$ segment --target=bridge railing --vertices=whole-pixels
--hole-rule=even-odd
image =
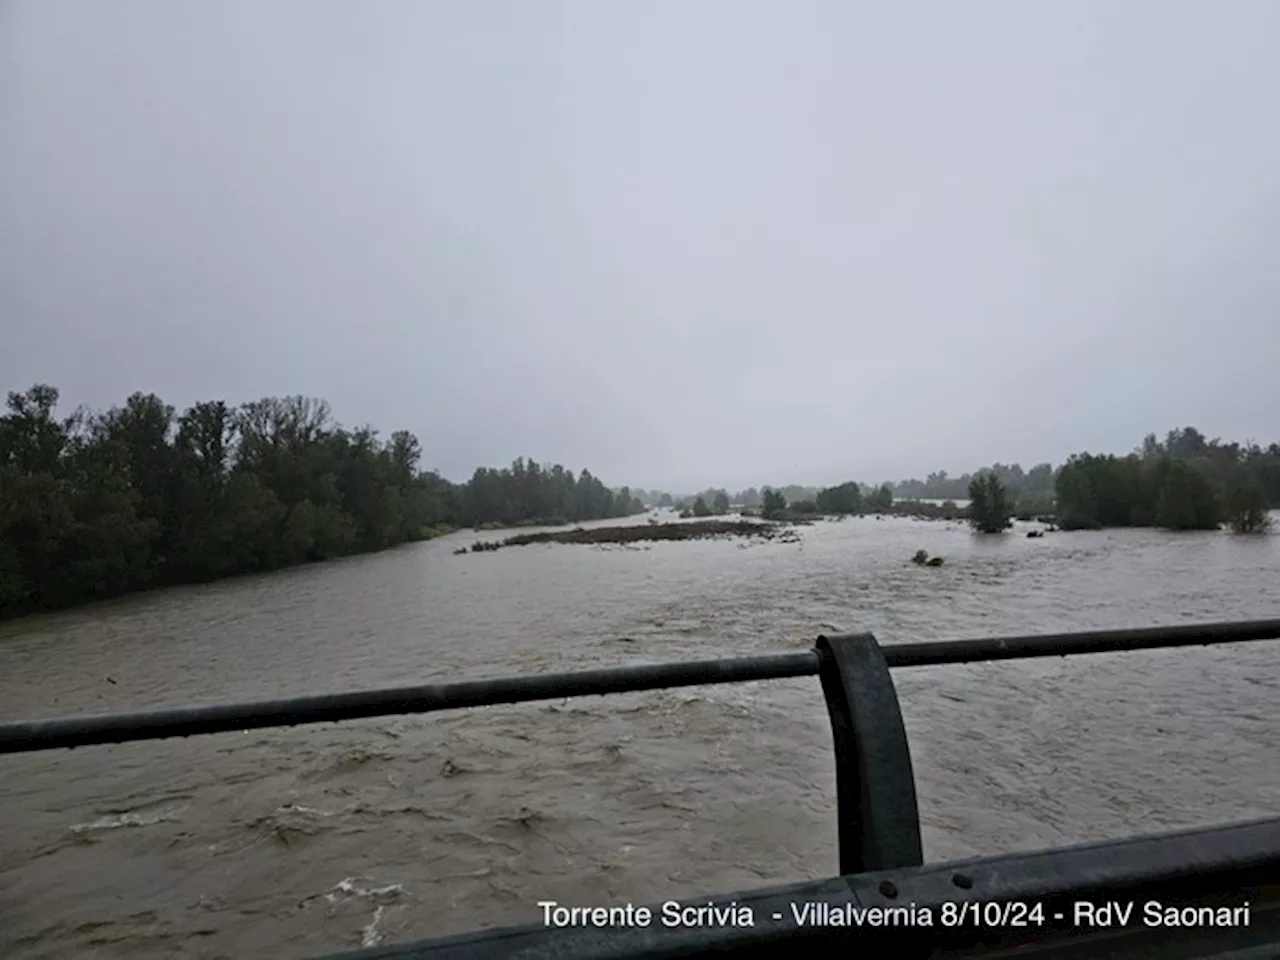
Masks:
[[[928,886],[931,867],[925,869],[911,752],[890,670],[896,668],[1219,644],[1280,639],[1280,619],[881,646],[870,633],[820,636],[810,652],[636,666],[301,697],[287,699],[0,723],[0,754],[7,754],[505,704],[676,687],[818,675],[833,728],[836,775],[840,894],[849,900],[851,878],[899,872],[900,880],[880,880],[870,901],[895,902],[889,890],[904,882]],[[1133,847],[1092,854],[1095,863],[1128,864],[1127,881],[1158,889],[1163,882],[1221,890],[1226,879],[1256,880],[1256,869],[1273,872],[1280,907],[1280,818],[1250,825],[1220,828],[1217,838],[1183,835],[1163,839],[1161,870],[1144,872]],[[657,931],[545,931],[529,928],[375,952],[378,957],[506,956],[519,943],[521,956],[645,956],[678,948],[670,929],[661,944],[651,940]],[[782,936],[807,936],[798,924],[781,922],[753,934],[726,927],[686,935],[681,951],[756,950]],[[1045,859],[1004,866],[1005,892],[1028,892],[1007,880],[1047,869],[1058,883],[1036,886],[1042,896],[1087,892],[1088,873],[1069,876],[1049,867],[1072,853],[1059,850],[1036,855]],[[968,874],[956,873],[945,892],[961,899],[995,895],[994,886],[960,882]],[[738,899],[779,897],[776,891],[737,894]]]

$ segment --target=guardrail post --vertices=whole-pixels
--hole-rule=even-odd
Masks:
[[[840,874],[844,875],[922,865],[923,853],[913,768],[899,701],[883,652],[872,633],[817,637],[819,674],[833,729],[837,777]]]

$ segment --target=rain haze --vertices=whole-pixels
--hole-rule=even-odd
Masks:
[[[532,923],[535,941],[506,929],[466,941],[478,954],[807,950],[814,955],[1085,955],[1273,955],[1280,895],[1280,791],[1280,1],[693,0],[0,0],[0,398],[0,596],[0,959],[175,960],[433,955],[461,942],[409,947],[418,940]],[[1101,878],[1129,899],[1247,913],[1241,925],[1084,922],[1003,911],[1003,934],[934,899],[1090,904]],[[670,928],[660,907],[649,930],[632,928],[626,907],[676,901],[707,911]],[[1112,840],[1059,859],[984,859]],[[617,908],[562,925],[546,905]],[[1132,837],[1249,823],[1135,846]],[[884,867],[922,897],[887,890]]]
[[[5,318],[0,378],[6,390],[46,381],[62,389],[62,406],[108,406],[141,389],[176,405],[299,393],[327,398],[340,422],[416,432],[427,465],[456,480],[523,455],[590,469],[609,483],[672,489],[883,479],[1132,448],[1145,433],[1187,424],[1230,439],[1276,440],[1280,218],[1279,5],[1272,3],[795,3],[85,2],[43,0],[0,5],[0,307]]]

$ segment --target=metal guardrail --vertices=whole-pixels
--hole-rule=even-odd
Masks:
[[[6,754],[542,700],[673,687],[818,675],[833,727],[837,781],[840,877],[819,883],[714,898],[716,902],[758,903],[770,919],[765,925],[586,929],[511,928],[346,956],[365,958],[455,960],[515,956],[527,958],[634,958],[731,952],[747,956],[792,941],[868,946],[891,936],[895,955],[1002,955],[988,923],[935,929],[815,928],[783,921],[782,898],[872,906],[901,905],[909,891],[916,906],[959,902],[1036,901],[1052,905],[1102,889],[1168,891],[1182,899],[1212,897],[1228,889],[1256,888],[1260,915],[1275,921],[1268,937],[1246,945],[1259,956],[1280,958],[1280,819],[1202,832],[925,868],[911,755],[890,670],[895,668],[1280,639],[1280,619],[1273,620],[881,646],[870,633],[820,636],[811,652],[585,671],[131,713],[0,723],[0,754]],[[1063,949],[1064,923],[1053,920],[1034,929],[1021,928],[1022,949]],[[1160,949],[1179,949],[1194,941],[1183,934]],[[1234,951],[1245,941],[1228,937]],[[1081,928],[1067,924],[1078,942]]]
[[[1217,828],[896,870],[879,871],[712,897],[716,903],[747,907],[755,925],[665,927],[657,918],[648,926],[555,929],[542,925],[504,928],[338,955],[327,960],[492,960],[497,957],[542,960],[640,960],[668,956],[777,957],[782,950],[797,949],[797,956],[871,958],[978,956],[1052,957],[1058,960],[1149,957],[1160,960],[1217,957],[1225,951],[1258,950],[1257,957],[1280,957],[1280,821],[1262,821]],[[1182,905],[1213,904],[1231,910],[1248,901],[1248,922],[1236,927],[1145,927],[1145,904],[1153,902]],[[1135,902],[1130,924],[1095,914],[1076,917],[1077,902],[1092,907]],[[812,921],[859,910],[887,922],[825,926]],[[677,900],[681,908],[703,906],[708,898]],[[653,917],[662,918],[665,905],[652,904]],[[912,923],[894,923],[893,916],[905,916]],[[797,913],[811,924],[797,923]]]

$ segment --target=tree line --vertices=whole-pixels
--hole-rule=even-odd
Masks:
[[[722,501],[758,510],[767,518],[781,519],[819,514],[918,512],[923,508],[912,501],[970,499],[971,505],[963,510],[944,503],[937,516],[967,517],[978,530],[992,533],[1009,528],[1009,519],[1052,515],[1065,530],[1125,526],[1155,526],[1173,530],[1216,529],[1225,524],[1240,532],[1257,532],[1269,528],[1268,510],[1280,508],[1280,444],[1237,443],[1211,439],[1192,426],[1169,431],[1163,440],[1149,433],[1138,448],[1124,456],[1083,453],[1072,455],[1060,468],[1044,462],[1029,469],[1000,463],[952,478],[944,470],[929,474],[925,480],[912,479],[873,487],[851,481],[825,488],[799,486],[750,488],[732,496],[715,487],[689,499],[655,491],[645,494],[654,505],[673,505],[699,516],[722,512]]]
[[[1216,529],[1225,522],[1239,532],[1258,532],[1270,526],[1266,511],[1280,506],[1280,443],[1264,448],[1255,443],[1243,445],[1207,439],[1198,430],[1189,427],[1170,431],[1163,442],[1150,433],[1139,448],[1126,456],[1075,454],[1057,471],[1055,482],[1058,515],[1063,528],[1074,529],[1133,526],[1157,526],[1172,530]]]
[[[1097,529],[1111,527],[1158,527],[1171,530],[1217,529],[1225,523],[1239,533],[1263,532],[1271,527],[1268,510],[1280,507],[1280,443],[1267,447],[1210,440],[1192,426],[1170,431],[1162,442],[1149,433],[1139,448],[1125,456],[1076,453],[1053,473],[1054,513],[1062,529]],[[1007,528],[1013,509],[1006,483],[995,470],[975,474],[968,487],[970,523],[981,532],[995,533]]]
[[[1186,461],[1223,489],[1232,481],[1245,478],[1261,487],[1270,506],[1280,509],[1280,444],[1273,443],[1265,448],[1256,443],[1226,443],[1219,439],[1210,440],[1193,426],[1170,430],[1162,441],[1153,433],[1146,436],[1140,446],[1125,456],[1101,455],[1111,464],[1128,463],[1127,467],[1107,466],[1104,470],[1133,470],[1138,462],[1154,466],[1163,459]],[[1019,501],[1056,499],[1059,494],[1059,478],[1066,463],[1056,469],[1051,463],[1041,463],[1026,471],[1018,464],[997,464],[951,478],[946,471],[931,472],[925,480],[909,479],[892,484],[894,495],[900,499],[959,499],[968,497],[969,486],[973,479],[992,473],[1011,497]],[[1081,453],[1067,461],[1097,459],[1100,455]]]
[[[38,384],[23,393],[10,393],[0,424],[0,615],[61,607],[151,587],[201,581],[379,549],[467,526],[573,522],[638,513],[645,509],[626,487],[613,492],[587,470],[580,473],[519,458],[507,469],[477,469],[470,480],[459,485],[421,468],[422,446],[412,432],[397,431],[384,441],[371,426],[348,430],[335,423],[325,401],[303,397],[267,398],[233,407],[221,401],[196,403],[180,415],[156,395],[137,393],[105,413],[79,409],[66,418],[57,417],[58,389]]]
[[[945,471],[931,472],[925,480],[913,479],[903,480],[890,485],[896,497],[905,500],[935,499],[950,500],[970,498],[970,485],[974,480],[986,475],[993,475],[1010,497],[1027,512],[1046,512],[1055,495],[1055,468],[1049,463],[1038,464],[1026,471],[1018,464],[1009,465],[997,463],[974,472],[952,477]]]
[[[775,513],[788,511],[798,514],[834,513],[883,512],[890,510],[894,499],[891,484],[872,487],[849,481],[836,487],[828,488],[800,485],[753,487],[730,494],[726,488],[709,488],[691,496],[677,496],[667,492],[639,490],[635,494],[646,506],[674,508],[691,516],[709,516],[727,513],[732,506]]]

